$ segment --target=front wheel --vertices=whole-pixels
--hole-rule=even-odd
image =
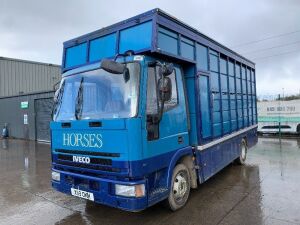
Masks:
[[[236,160],[236,162],[240,165],[244,165],[247,157],[247,151],[248,149],[246,141],[244,139],[241,141],[240,148],[240,155]]]
[[[168,207],[173,211],[175,211],[183,207],[186,203],[188,199],[190,191],[190,177],[189,172],[187,168],[184,164],[177,164],[173,171],[172,179],[171,188],[168,199],[167,200]]]

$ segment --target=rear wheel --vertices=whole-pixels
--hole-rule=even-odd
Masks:
[[[188,199],[190,191],[190,177],[189,172],[187,168],[184,164],[177,164],[173,171],[172,179],[171,188],[168,199],[167,200],[168,207],[173,211],[175,211],[183,207],[186,203]]]
[[[247,144],[244,138],[241,142],[240,147],[240,155],[236,160],[236,162],[240,165],[244,165],[247,157],[247,151],[248,149]]]

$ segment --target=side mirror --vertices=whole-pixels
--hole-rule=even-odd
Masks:
[[[123,77],[126,84],[128,82],[130,78],[130,74],[128,68],[127,69],[126,65],[113,61],[105,59],[104,58],[101,62],[101,64],[100,68],[110,73],[117,74],[123,74]]]
[[[124,74],[124,73],[126,69],[126,65],[110,60],[104,59],[101,61],[101,65],[100,67],[104,70],[110,73],[117,74]]]
[[[171,63],[169,63],[162,66],[162,75],[164,76],[168,76],[172,74],[174,70],[174,65]]]
[[[170,78],[168,77],[163,77],[158,80],[159,94],[159,100],[163,102],[168,101],[170,101],[172,96],[172,83]]]

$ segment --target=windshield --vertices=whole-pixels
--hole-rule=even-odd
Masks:
[[[128,63],[127,66],[131,78],[126,83],[123,76],[124,75],[118,75],[107,72],[103,69],[99,69],[78,74],[72,75],[63,79],[61,83],[61,91],[58,92],[62,96],[57,97],[61,100],[57,102],[53,120],[58,121],[64,121],[80,119],[85,120],[91,119],[112,118],[128,118],[136,116],[137,112],[140,67],[138,63]],[[78,118],[77,112],[78,106],[80,109],[80,117]]]

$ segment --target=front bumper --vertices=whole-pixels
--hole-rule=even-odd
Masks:
[[[95,177],[63,171],[52,169],[54,171],[60,173],[60,181],[52,180],[52,187],[58,191],[71,195],[71,187],[93,193],[95,202],[113,207],[118,208],[129,211],[140,211],[147,208],[148,204],[147,195],[147,191],[144,197],[137,198],[133,197],[124,197],[115,195],[115,184],[131,185],[144,184],[147,190],[147,184],[146,180],[132,181],[117,181],[109,179]]]

